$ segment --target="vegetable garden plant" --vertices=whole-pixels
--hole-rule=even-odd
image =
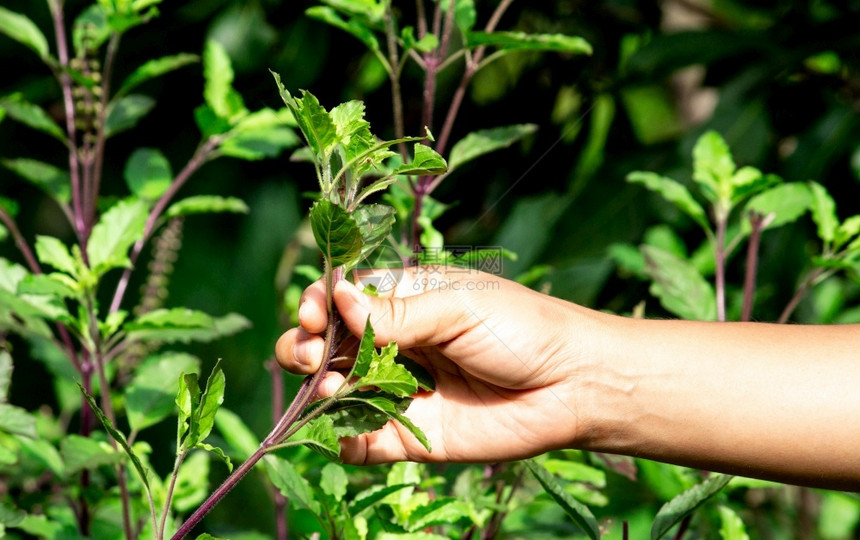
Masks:
[[[348,101],[327,109],[311,92],[288,90],[289,75],[272,74],[285,108],[249,110],[234,87],[230,58],[217,40],[206,41],[202,57],[183,53],[149,60],[117,84],[113,68],[122,37],[157,15],[158,0],[101,0],[83,9],[69,26],[62,0],[48,0],[56,45],[53,53],[43,32],[25,15],[0,7],[0,31],[36,54],[57,79],[63,102],[62,127],[46,110],[17,94],[0,97],[0,117],[46,134],[68,157],[63,165],[4,155],[3,167],[47,192],[66,217],[75,240],[70,246],[52,236],[25,237],[16,225],[17,203],[0,197],[0,233],[17,247],[21,262],[0,258],[0,473],[3,483],[0,527],[9,535],[55,538],[180,538],[200,531],[199,522],[250,470],[262,471],[274,488],[276,536],[289,535],[287,515],[311,514],[317,523],[292,533],[333,538],[492,538],[541,529],[547,535],[627,535],[627,522],[588,508],[606,506],[607,477],[635,476],[636,461],[570,450],[518,463],[437,469],[408,462],[362,472],[338,465],[338,438],[371,431],[398,421],[430,450],[422,431],[404,415],[415,392],[433,390],[433,381],[421,367],[398,355],[396,342],[376,349],[370,320],[353,355],[344,385],[330,398],[314,402],[315,388],[340,353],[345,334],[330,296],[334,285],[358,266],[384,263],[474,265],[487,253],[471,251],[464,257],[447,250],[434,224],[446,207],[431,196],[442,181],[464,164],[532,135],[537,126],[521,124],[476,131],[448,145],[466,91],[477,71],[516,50],[590,55],[590,44],[576,36],[496,31],[510,0],[501,1],[478,32],[476,8],[470,0],[434,3],[426,14],[424,1],[417,2],[416,25],[407,26],[391,1],[331,0],[307,10],[308,15],[360,39],[381,65],[390,81],[394,139],[384,141],[372,132],[361,101]],[[206,161],[230,157],[249,161],[275,158],[293,148],[294,167],[314,170],[319,187],[307,219],[324,268],[293,267],[291,273],[325,281],[328,314],[323,367],[303,381],[289,406],[275,400],[276,422],[261,442],[223,403],[226,381],[219,360],[202,385],[199,359],[171,345],[228,337],[251,324],[238,313],[219,316],[164,304],[163,285],[186,215],[213,212],[248,212],[241,199],[211,195],[177,198],[180,190]],[[693,149],[694,194],[680,182],[652,172],[631,172],[628,179],[660,194],[703,229],[703,244],[689,257],[679,236],[666,226],[649,230],[641,247],[617,244],[609,252],[624,272],[647,281],[664,308],[680,317],[703,320],[752,319],[758,255],[764,232],[812,214],[822,248],[783,311],[784,323],[808,291],[839,271],[855,272],[860,255],[860,215],[839,221],[833,200],[820,183],[789,183],[751,167],[737,168],[727,144],[717,132],[707,132]],[[140,147],[127,157],[110,155],[109,139],[131,128],[156,105],[153,99],[137,92],[144,83],[202,60],[204,103],[192,112],[201,134],[198,147],[176,174],[160,150]],[[773,484],[657,464],[639,465],[672,485],[670,499],[651,520],[651,537],[682,536],[691,526],[729,538],[747,538],[732,493]],[[4,338],[16,335],[50,369],[58,410],[28,411],[7,401],[14,359],[19,370],[27,357]],[[408,63],[417,66],[424,86],[419,136],[407,136],[401,80]],[[158,471],[149,458],[170,448],[153,448],[140,434],[176,414],[175,463],[170,471]],[[437,76],[457,69],[460,77],[436,139],[433,135]],[[138,306],[128,309],[126,294],[146,244],[154,239],[148,277]],[[104,162],[125,158],[126,196],[102,197]],[[746,270],[740,295],[727,294],[726,264],[746,244]],[[222,462],[231,474],[210,494],[207,481],[210,455]],[[284,290],[287,310],[296,311],[299,280]],[[210,526],[230,538],[258,538],[259,534]],[[394,261],[373,255],[382,246]],[[307,448],[330,460],[324,466]]]

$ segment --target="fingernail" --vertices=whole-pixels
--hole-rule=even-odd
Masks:
[[[309,364],[307,357],[309,353],[309,349],[307,341],[299,341],[293,344],[293,356],[296,361],[301,365],[308,366]]]
[[[367,295],[362,292],[353,284],[347,281],[345,281],[349,294],[355,302],[368,311],[372,310],[371,309],[370,301]]]
[[[299,306],[298,313],[298,319],[300,324],[301,324],[303,320],[307,315],[307,311],[306,302],[304,302]]]

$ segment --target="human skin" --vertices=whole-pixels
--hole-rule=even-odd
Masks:
[[[341,439],[341,456],[346,463],[367,464],[406,460],[430,462],[493,462],[525,458],[554,449],[571,448],[630,455],[704,469],[804,485],[847,490],[860,489],[860,325],[816,326],[631,319],[599,312],[537,292],[500,277],[472,271],[468,275],[414,267],[405,271],[392,295],[376,298],[364,294],[346,280],[336,286],[333,299],[349,331],[360,337],[369,315],[379,347],[396,340],[402,353],[423,365],[437,381],[435,392],[419,392],[405,414],[427,434],[433,452],[427,452],[409,431],[393,421],[377,432]],[[309,374],[319,369],[327,320],[324,285],[319,281],[304,291],[299,312],[300,327],[286,332],[275,346],[279,363],[292,373]],[[343,373],[329,372],[319,388],[320,398],[330,395],[342,384]]]

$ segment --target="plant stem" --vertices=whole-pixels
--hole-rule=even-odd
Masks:
[[[393,115],[396,139],[401,139],[405,136],[403,107],[400,80],[401,73],[397,47],[397,37],[395,32],[393,16],[391,9],[391,0],[388,0],[385,5],[385,12],[384,19],[386,39],[390,65],[389,76],[391,84]],[[404,163],[408,161],[408,155],[405,143],[398,143],[398,149]]]
[[[102,93],[96,119],[97,130],[95,144],[93,151],[92,194],[92,199],[88,202],[90,206],[87,220],[88,234],[95,221],[95,215],[102,177],[105,144],[106,140],[105,125],[107,117],[108,100],[110,89],[110,83],[113,71],[113,67],[120,41],[120,34],[113,33],[109,41],[105,58],[105,62],[102,75]]]
[[[185,184],[192,174],[204,164],[221,142],[220,137],[210,137],[205,143],[200,146],[182,170],[178,173],[167,190],[159,199],[151,211],[146,222],[142,238],[135,243],[129,255],[131,266],[125,269],[119,281],[111,303],[109,313],[115,313],[119,308],[128,286],[133,267],[142,250],[145,243],[154,231],[157,221],[179,189]]]
[[[75,120],[75,112],[71,78],[68,73],[69,63],[68,45],[64,23],[62,0],[49,0],[49,5],[52,16],[57,45],[58,58],[60,63],[60,68],[57,74],[61,85],[65,112],[66,128],[68,140],[70,178],[72,203],[74,220],[72,224],[79,238],[81,244],[82,252],[85,258],[87,240],[86,236],[81,196],[81,186]]]
[[[331,360],[337,348],[335,340],[340,324],[340,319],[334,306],[329,300],[328,317],[323,359],[320,369],[312,376],[305,378],[294,400],[258,449],[229,476],[186,521],[171,540],[180,540],[230,491],[265,454],[283,442],[284,438],[290,434],[290,429],[313,398],[320,383],[328,371]],[[334,285],[343,277],[343,267],[330,270],[327,264],[327,288],[329,299]]]
[[[19,249],[32,273],[37,274],[43,273],[39,263],[17,226],[15,222],[2,206],[0,206],[0,220],[12,236],[18,249]]]
[[[716,264],[715,273],[716,302],[717,316],[717,321],[724,322],[726,319],[725,306],[725,266],[726,262],[725,249],[725,237],[727,221],[727,211],[724,215],[718,208],[716,220],[716,234],[715,257]]]
[[[747,322],[751,320],[756,283],[756,279],[760,239],[764,226],[765,216],[757,212],[752,211],[749,216],[750,223],[752,228],[748,245],[745,274],[743,304],[741,317],[741,321]]]
[[[164,504],[161,517],[158,523],[154,524],[156,527],[156,540],[163,540],[167,515],[168,515],[174,490],[178,477],[179,470],[188,452],[184,450],[177,454]]]
[[[799,303],[814,283],[824,272],[824,268],[819,267],[810,272],[795,292],[793,296],[782,312],[777,322],[781,324],[787,322],[789,318]]]
[[[277,424],[284,411],[283,380],[283,372],[277,363],[274,359],[270,359],[266,364],[271,376],[272,386],[272,403],[273,425]],[[286,515],[288,500],[280,490],[275,489],[274,493],[276,532],[276,538],[279,540],[286,540],[289,536],[289,530]]]

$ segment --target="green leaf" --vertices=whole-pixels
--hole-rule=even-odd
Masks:
[[[177,475],[171,506],[177,512],[184,513],[195,508],[204,501],[209,493],[209,481],[210,461],[207,453],[199,452],[190,455],[182,464]]]
[[[781,178],[776,175],[771,174],[763,175],[759,169],[752,167],[743,167],[735,172],[730,181],[732,194],[731,199],[732,204],[735,204],[746,198],[781,182]]]
[[[346,473],[343,467],[334,463],[328,463],[322,468],[320,482],[320,487],[324,493],[331,497],[336,503],[342,501],[347,492],[348,480]]]
[[[838,250],[839,249],[853,238],[860,233],[860,215],[856,215],[848,218],[842,223],[839,225],[834,238],[834,249]]]
[[[233,197],[224,197],[213,195],[199,195],[185,198],[171,205],[165,213],[166,217],[171,218],[193,214],[214,213],[222,213],[227,212],[232,213],[247,214],[249,209],[246,203],[240,199]]]
[[[721,523],[720,534],[722,540],[750,540],[742,520],[733,510],[726,506],[720,505],[718,509]]]
[[[406,483],[400,483],[386,486],[380,485],[375,485],[357,494],[348,505],[350,515],[355,516],[386,498],[389,495],[405,488],[412,487],[414,484]]]
[[[358,39],[367,47],[372,51],[379,51],[380,47],[379,42],[372,30],[363,24],[355,18],[350,18],[348,21],[343,19],[334,9],[324,6],[315,6],[306,10],[305,14],[311,18],[315,19],[335,27],[348,33]]]
[[[260,445],[259,440],[238,415],[227,409],[222,407],[219,411],[215,418],[215,424],[221,435],[227,442],[233,450],[233,454],[243,460],[247,459]]]
[[[161,421],[173,412],[174,398],[179,388],[179,379],[183,373],[199,372],[200,360],[186,353],[174,352],[166,352],[146,359],[137,369],[134,377],[127,387],[125,395],[125,403],[129,425],[133,431],[138,432]]]
[[[0,403],[6,403],[8,400],[8,393],[11,381],[11,377],[13,370],[13,363],[11,354],[7,351],[3,349],[0,349]]]
[[[785,183],[769,189],[751,198],[745,207],[745,212],[755,211],[766,216],[773,214],[773,217],[764,229],[776,228],[795,221],[809,209],[811,202],[811,190],[803,183]],[[745,231],[750,231],[749,220],[744,220],[742,225]]]
[[[334,421],[335,432],[338,437],[350,437],[375,431],[383,427],[392,418],[384,411],[368,403],[357,396],[373,397],[373,392],[356,392],[349,398],[342,398],[338,404],[326,414]],[[399,398],[407,406],[411,398]],[[406,406],[399,406],[400,409],[405,410]],[[395,409],[399,408],[396,403]],[[394,400],[398,398],[391,396]]]
[[[319,103],[316,97],[311,93],[303,91],[302,99],[295,99],[286,89],[281,82],[280,77],[277,73],[272,72],[278,86],[282,99],[292,114],[298,126],[312,151],[320,161],[324,161],[331,148],[338,140],[337,130],[331,116]]]
[[[79,58],[96,51],[110,37],[112,30],[108,24],[107,15],[103,6],[98,4],[94,4],[83,10],[74,22],[72,32],[72,41],[74,49]]]
[[[154,99],[148,96],[136,94],[124,96],[111,103],[108,108],[104,128],[106,137],[110,137],[128,129],[132,128],[147,114],[153,109],[156,103]]]
[[[209,453],[218,457],[227,465],[228,472],[232,472],[233,468],[232,462],[229,456],[220,448],[207,443],[202,442],[198,442],[193,448],[204,450]]]
[[[29,275],[20,281],[18,287],[18,294],[25,295],[33,295],[56,296],[64,298],[79,298],[79,288],[77,283],[71,278],[65,274],[58,273],[46,274]]]
[[[474,31],[466,33],[468,47],[489,46],[501,49],[514,50],[551,51],[573,54],[592,54],[592,47],[586,40],[580,37],[561,34],[530,34],[522,32],[494,32],[490,33]]]
[[[177,342],[188,343],[192,341],[207,342],[237,333],[250,327],[252,323],[239,314],[231,313],[221,317],[210,317],[205,314],[182,308],[175,308],[170,310],[161,309],[152,311],[125,325],[130,339],[144,341],[158,341],[166,343],[172,343]],[[206,320],[202,316],[208,317],[208,322],[202,322]],[[183,315],[190,315],[186,320]]]
[[[26,516],[25,512],[15,507],[4,501],[5,502],[0,502],[0,533],[3,533],[2,526],[13,527],[21,523]]]
[[[556,475],[569,482],[578,482],[587,483],[599,488],[604,488],[606,485],[606,477],[605,472],[585,464],[569,460],[555,459],[548,459],[541,464],[552,474]]]
[[[412,162],[404,164],[395,169],[394,174],[405,175],[437,175],[446,172],[448,166],[444,159],[437,153],[428,146],[417,142],[414,146],[414,156]]]
[[[693,150],[693,179],[699,183],[705,196],[713,203],[720,201],[728,202],[731,198],[732,188],[731,180],[734,175],[736,167],[727,143],[720,134],[714,131],[708,131],[699,138]]]
[[[311,227],[318,246],[332,268],[354,262],[360,256],[362,245],[362,237],[361,232],[354,218],[342,208],[326,200],[319,200],[312,207],[310,213]]]
[[[216,115],[212,108],[205,104],[198,107],[194,110],[194,119],[204,138],[208,138],[214,135],[218,135],[230,131],[231,125],[229,121]]]
[[[0,403],[0,432],[4,431],[10,433],[32,438],[38,437],[36,430],[36,419],[28,412],[22,408],[4,403]]]
[[[15,527],[35,537],[53,540],[59,538],[63,538],[64,528],[60,522],[49,520],[43,515],[32,515],[28,515],[19,523]]]
[[[427,33],[422,39],[417,40],[414,34],[414,27],[408,26],[401,29],[401,39],[403,42],[404,51],[414,49],[420,52],[427,53],[431,52],[439,46],[439,40],[433,33]]]
[[[644,271],[653,281],[649,291],[659,299],[665,309],[684,319],[709,321],[716,320],[716,303],[713,288],[690,263],[664,250],[651,246],[644,245],[640,248],[646,262]]]
[[[122,454],[115,451],[109,444],[75,434],[71,434],[60,440],[60,454],[63,460],[67,474],[72,475],[82,470],[97,468],[101,466],[118,464],[122,458]]]
[[[455,0],[454,13],[455,22],[460,31],[466,33],[474,27],[477,19],[477,15],[474,3],[474,0]],[[441,8],[445,13],[450,6],[449,2],[442,0]]]
[[[677,496],[662,506],[654,520],[651,531],[651,540],[658,540],[668,533],[670,529],[708,500],[722,490],[732,478],[732,476],[712,472],[707,479]]]
[[[169,72],[190,64],[198,62],[201,58],[195,54],[182,53],[174,55],[167,56],[151,60],[138,67],[135,71],[124,80],[117,93],[124,94],[143,83],[147,81],[161,76]]]
[[[66,246],[59,239],[52,237],[39,235],[36,238],[35,248],[37,257],[41,263],[49,265],[70,275],[75,276],[79,275],[79,269],[78,265]]]
[[[218,148],[218,154],[245,160],[258,160],[277,157],[285,149],[297,146],[301,141],[292,129],[282,126],[261,127],[254,130],[245,130],[234,134],[225,139]]]
[[[169,162],[159,150],[152,148],[139,148],[133,152],[126,164],[124,176],[131,193],[140,198],[149,201],[154,201],[161,197],[170,186],[173,179],[173,173]]]
[[[819,238],[826,243],[832,242],[835,237],[839,223],[836,213],[835,202],[825,188],[820,184],[816,182],[809,182],[808,185],[812,196],[811,205],[812,219],[816,223]]]
[[[225,48],[217,41],[210,39],[206,43],[203,55],[203,67],[205,83],[204,90],[204,97],[205,101],[217,117],[227,120],[231,123],[238,118],[247,113],[241,101],[241,97],[232,88],[234,74],[230,59]]]
[[[4,98],[0,98],[0,108],[5,109],[6,113],[10,117],[32,128],[52,136],[64,144],[66,140],[65,134],[44,109],[34,104],[25,101],[18,95],[12,95]]]
[[[264,457],[269,478],[273,484],[284,496],[288,497],[292,505],[298,509],[306,509],[317,515],[321,512],[320,505],[314,498],[309,484],[295,469],[293,465],[288,461],[270,454]]]
[[[449,170],[453,170],[478,157],[495,151],[509,147],[514,143],[537,131],[537,124],[519,124],[514,125],[471,132],[455,144],[451,149],[448,162]]]
[[[405,410],[402,405],[409,402],[408,398],[402,398],[397,402],[383,394],[367,395],[359,398],[355,394],[341,400],[346,403],[357,402],[370,407],[358,408],[354,411],[350,411],[351,415],[346,417],[331,415],[336,424],[335,429],[338,436],[351,436],[381,428],[386,422],[379,423],[383,418],[378,414],[374,414],[373,410],[398,422],[410,431],[429,453],[431,449],[431,445],[422,430],[403,414]],[[351,423],[345,430],[343,424],[345,419]],[[357,431],[359,432],[348,435],[343,433]],[[374,429],[368,429],[375,425],[379,426]],[[356,409],[351,407],[345,410]]]
[[[47,41],[44,35],[38,27],[26,16],[9,10],[0,6],[0,32],[21,43],[34,51],[44,60],[48,59],[49,53],[49,49]]]
[[[424,367],[413,360],[400,354],[395,360],[398,364],[403,366],[416,380],[419,389],[430,392],[435,391],[435,381],[428,371]]]
[[[375,351],[374,341],[375,339],[375,333],[370,322],[370,315],[366,322],[365,329],[360,342],[355,362],[352,369],[352,374],[357,377],[364,377],[367,373],[373,360]]]
[[[590,537],[595,540],[601,536],[597,522],[592,513],[586,506],[576,500],[566,492],[549,471],[531,459],[522,461],[535,477],[544,489],[562,508],[578,527]]]
[[[179,378],[177,394],[175,400],[178,412],[177,446],[187,449],[197,441],[191,440],[196,432],[197,411],[200,401],[199,377],[197,373],[185,373]]]
[[[659,194],[665,199],[673,204],[689,216],[698,224],[707,230],[709,228],[707,215],[701,205],[695,200],[686,187],[673,179],[650,172],[637,171],[628,174],[627,181],[633,183],[640,183],[650,190]]]
[[[289,440],[305,444],[328,459],[335,461],[339,459],[340,447],[332,418],[326,415],[322,415],[313,419],[299,429]]]
[[[150,489],[148,475],[149,473],[133,450],[129,445],[124,435],[115,428],[96,403],[92,396],[87,393],[83,386],[77,383],[80,391],[90,407],[102,424],[108,433],[122,448],[127,454],[139,476],[139,478],[147,491],[147,493]]]
[[[203,393],[198,411],[197,425],[198,427],[197,439],[194,443],[204,441],[209,435],[214,425],[214,419],[219,407],[223,403],[226,381],[224,373],[220,366],[220,360],[218,360],[207,381],[206,387]]]
[[[471,506],[468,502],[452,498],[438,498],[412,511],[408,518],[406,528],[411,532],[419,531],[423,529],[437,525],[453,524],[473,514],[473,510]]]
[[[378,246],[382,244],[389,235],[395,221],[395,213],[394,209],[386,205],[378,204],[362,205],[353,213],[353,217],[359,228],[362,239],[362,244],[359,257],[356,259],[355,264],[367,258]]]
[[[357,387],[374,386],[385,392],[401,397],[407,397],[417,393],[417,380],[401,365],[394,362],[398,352],[396,343],[391,342],[378,353],[374,350],[372,354],[372,359],[366,373],[355,383]]]
[[[3,166],[14,172],[19,176],[37,186],[60,203],[68,203],[70,199],[70,181],[68,172],[46,163],[31,159],[21,158],[17,159],[5,159],[1,161]]]
[[[144,228],[148,215],[148,208],[145,202],[135,199],[128,199],[119,202],[113,206],[103,215],[93,228],[87,247],[87,251],[90,267],[98,276],[113,268],[130,266],[128,252],[132,245],[143,237]]]

